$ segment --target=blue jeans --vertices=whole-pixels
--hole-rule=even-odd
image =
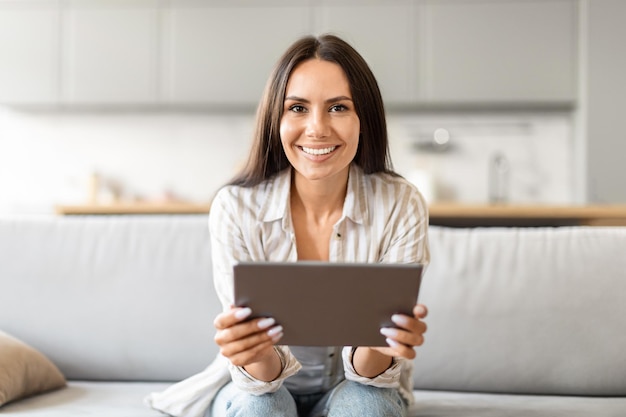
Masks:
[[[407,406],[397,389],[389,388],[378,388],[345,380],[325,394],[301,395],[292,395],[284,386],[274,393],[270,393],[259,396],[252,395],[239,390],[233,383],[229,383],[218,392],[210,408],[212,417],[361,417],[369,416],[384,417],[405,417]]]

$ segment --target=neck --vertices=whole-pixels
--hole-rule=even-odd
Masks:
[[[310,181],[304,178],[294,172],[291,185],[291,203],[292,209],[298,209],[305,213],[307,218],[321,222],[330,218],[334,218],[341,214],[347,190],[348,176],[349,169],[345,172],[330,179]]]

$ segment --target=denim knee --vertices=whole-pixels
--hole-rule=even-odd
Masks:
[[[297,417],[296,405],[293,398],[285,387],[281,387],[278,391],[257,396],[240,391],[235,395],[226,401],[226,411],[225,415],[228,417],[248,417],[252,416],[259,417]]]
[[[389,417],[404,417],[406,413],[407,404],[396,389],[392,388],[381,388],[365,385],[352,381],[345,381],[336,387],[331,395],[327,407],[328,410],[327,417],[361,417],[366,416]]]

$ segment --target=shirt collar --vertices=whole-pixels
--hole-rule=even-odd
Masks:
[[[266,191],[265,196],[268,197],[265,202],[264,213],[259,217],[265,222],[275,221],[282,218],[284,223],[289,217],[289,206],[291,182],[291,167],[279,172],[273,180],[269,180],[265,182]]]
[[[287,168],[277,174],[274,180],[266,183],[267,191],[270,198],[266,199],[266,203],[264,209],[264,213],[261,217],[262,221],[269,222],[283,219],[283,226],[289,226],[285,223],[290,221],[289,208],[292,168]],[[366,224],[368,218],[367,191],[367,187],[365,175],[361,168],[355,164],[351,164],[349,174],[346,198],[345,197],[342,218],[348,218],[358,224]]]
[[[360,167],[353,163],[350,168],[346,198],[344,202],[343,213],[342,217],[346,217],[358,224],[367,224],[368,216],[367,196],[366,196],[368,188],[366,182],[365,174]]]

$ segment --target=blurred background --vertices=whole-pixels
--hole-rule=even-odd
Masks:
[[[85,214],[104,206],[184,205],[207,208],[215,191],[236,172],[244,160],[250,143],[256,106],[273,64],[289,44],[302,35],[332,32],[349,41],[369,62],[379,82],[387,108],[392,159],[398,172],[417,184],[431,204],[476,205],[503,204],[577,206],[626,203],[626,191],[622,179],[626,140],[624,127],[626,54],[619,40],[626,38],[626,2],[618,0],[266,0],[0,0],[0,213],[39,214],[65,213],[63,208],[80,207]]]

